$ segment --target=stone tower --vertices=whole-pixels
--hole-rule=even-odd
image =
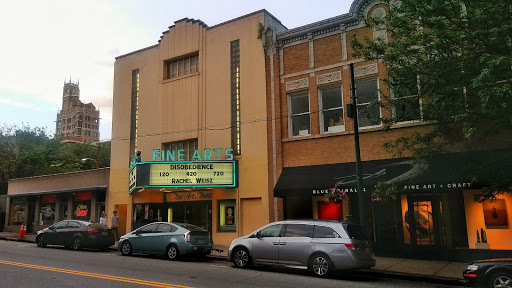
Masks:
[[[64,81],[62,104],[62,108],[58,114],[57,112],[56,129],[56,135],[64,135],[63,140],[70,142],[98,142],[100,137],[99,128],[99,123],[100,119],[99,114],[99,110],[91,103],[82,103],[80,100],[80,93],[79,82],[74,83],[70,79],[69,82]]]

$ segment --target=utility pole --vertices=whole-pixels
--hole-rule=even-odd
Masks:
[[[358,197],[359,217],[359,224],[363,226],[363,230],[366,231],[367,221],[367,216],[365,198],[363,187],[362,170],[362,166],[360,156],[359,132],[358,129],[358,120],[357,103],[356,90],[354,76],[354,67],[352,63],[350,65],[351,95],[351,103],[346,105],[347,107],[347,116],[353,119],[354,140],[355,148],[355,157],[357,181],[357,193]]]

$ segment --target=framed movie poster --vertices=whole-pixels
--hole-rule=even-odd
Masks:
[[[497,200],[483,202],[483,208],[484,218],[485,224],[487,228],[499,228],[504,226],[508,228],[508,220],[506,208],[506,203],[505,199],[495,199]]]
[[[229,199],[227,200],[219,200],[218,203],[219,215],[218,213],[219,219],[218,224],[218,232],[236,232],[236,199]]]

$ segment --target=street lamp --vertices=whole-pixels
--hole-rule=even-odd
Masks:
[[[81,162],[84,163],[89,160],[94,161],[96,164],[96,169],[99,169],[99,162],[97,160],[90,158],[83,158],[82,157]]]

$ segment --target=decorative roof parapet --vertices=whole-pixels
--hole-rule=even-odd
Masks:
[[[369,3],[376,0],[354,0],[348,13],[333,17],[285,31],[281,32],[277,34],[277,41],[286,44],[307,39],[307,34],[311,33],[315,36],[324,34],[339,30],[341,25],[348,27],[357,25],[361,20],[362,13]]]

